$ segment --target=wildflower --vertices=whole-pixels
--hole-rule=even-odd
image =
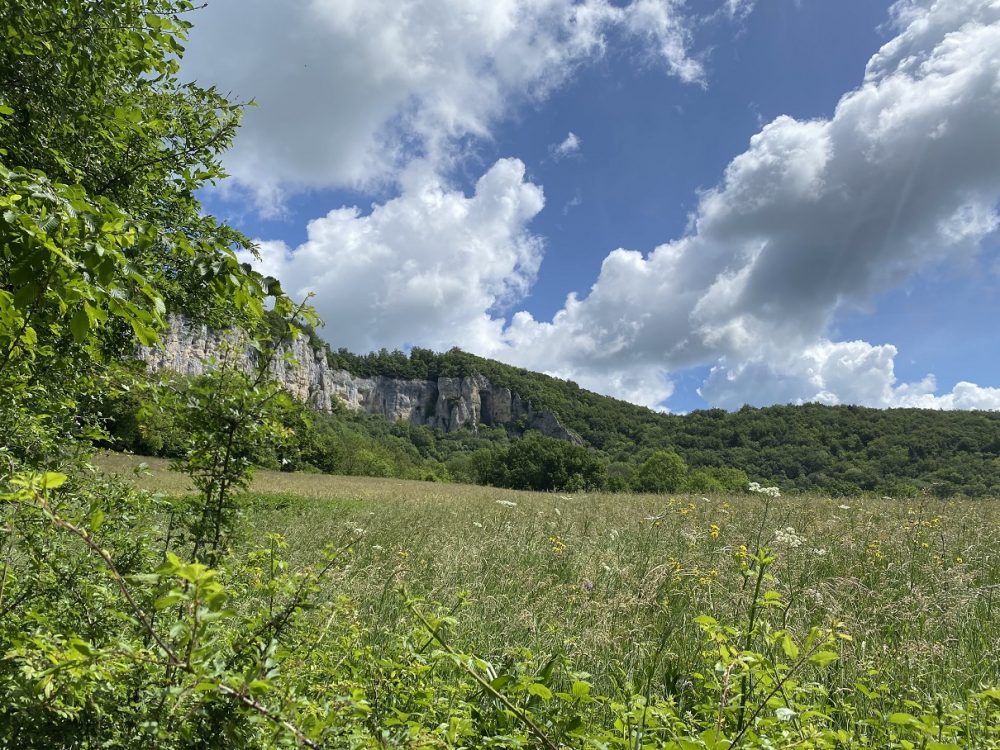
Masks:
[[[559,536],[555,535],[548,538],[551,543],[553,553],[559,555],[563,554],[566,550],[568,545]]]
[[[750,482],[747,489],[751,492],[767,495],[776,498],[780,498],[780,490],[777,486],[767,487],[763,487],[759,482]]]
[[[738,548],[734,556],[741,560],[746,560],[749,555],[747,546],[744,544]]]
[[[512,501],[504,500],[496,500],[496,504],[506,507],[516,507],[517,503]]]
[[[718,540],[721,530],[720,526],[714,523],[709,526],[711,537]]]
[[[581,585],[581,588],[585,591],[589,593],[593,590],[594,586],[593,582],[586,578]]]
[[[850,510],[851,506],[845,504],[841,504],[837,507],[843,510]]]
[[[774,540],[776,544],[792,548],[796,548],[800,546],[806,541],[805,537],[798,534],[794,527],[789,526],[782,529],[776,530]]]
[[[378,544],[374,544],[371,549],[374,551],[380,552],[384,550],[383,546]]]
[[[479,528],[483,528],[483,524],[477,521],[474,521],[473,524],[474,527]]]
[[[708,585],[712,583],[719,575],[719,570],[714,568],[702,573],[699,582],[703,585]]]

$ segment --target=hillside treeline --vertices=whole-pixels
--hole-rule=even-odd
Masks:
[[[260,465],[292,470],[465,482],[535,490],[735,491],[751,480],[780,485],[784,491],[814,491],[845,495],[867,492],[885,495],[986,496],[1000,492],[1000,413],[904,409],[880,410],[853,406],[793,405],[725,411],[717,408],[680,415],[663,414],[587,391],[571,383],[453,350],[442,354],[416,348],[410,355],[383,351],[360,356],[341,350],[330,355],[337,365],[357,375],[426,378],[480,373],[554,413],[585,440],[582,447],[529,432],[524,437],[490,426],[450,434],[407,423],[390,424],[379,418],[338,409],[334,414],[315,413],[301,405],[288,419],[292,440],[283,446],[262,446],[255,459]],[[152,410],[134,390],[101,405],[118,448],[154,455],[180,456],[185,449],[182,435],[171,428],[169,410]],[[657,468],[668,478],[651,479]],[[675,463],[669,471],[662,468],[666,461]]]
[[[460,377],[478,373],[557,415],[561,423],[579,435],[607,466],[603,489],[638,488],[637,470],[656,451],[671,451],[682,457],[688,471],[706,470],[686,483],[691,490],[716,488],[704,476],[725,468],[745,472],[751,480],[779,484],[785,489],[845,495],[867,492],[900,497],[923,493],[939,496],[986,496],[1000,493],[1000,413],[917,409],[876,409],[857,406],[783,405],[760,408],[746,406],[734,413],[719,409],[699,410],[683,415],[665,414],[583,389],[574,383],[469,354],[456,348],[442,353],[415,347],[409,352],[382,350],[359,355],[342,348],[333,351],[310,327],[305,329],[314,346],[325,350],[329,365],[362,377],[384,376],[408,379]],[[441,440],[425,428],[399,427],[427,460],[448,462],[450,452],[427,448]],[[459,471],[459,478],[517,487],[519,483],[498,481],[503,472],[481,472],[475,475]],[[370,434],[382,431],[373,423],[366,431]],[[504,439],[492,437],[490,445]]]

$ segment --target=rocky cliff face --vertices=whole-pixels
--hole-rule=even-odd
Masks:
[[[296,397],[323,411],[332,411],[337,401],[349,409],[378,415],[392,422],[401,420],[450,432],[464,428],[476,430],[480,424],[502,426],[515,430],[535,429],[551,437],[580,442],[579,437],[559,423],[555,415],[545,410],[536,410],[531,403],[505,387],[497,386],[479,374],[460,378],[440,377],[435,380],[408,380],[379,376],[372,378],[357,377],[345,370],[329,368],[324,352],[312,348],[304,336],[287,345],[290,359],[275,357],[270,369],[274,378]],[[227,351],[249,369],[252,365],[253,352],[241,345],[237,334],[223,334],[173,315],[170,328],[162,337],[163,347],[139,347],[138,354],[151,372],[166,370],[189,375],[204,374]]]

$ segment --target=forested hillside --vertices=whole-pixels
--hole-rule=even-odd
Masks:
[[[330,365],[364,377],[383,376],[407,379],[430,379],[480,374],[550,412],[581,437],[590,451],[580,451],[558,441],[533,436],[533,452],[513,448],[521,432],[481,426],[478,431],[446,435],[421,425],[394,424],[342,410],[332,415],[311,415],[294,448],[286,447],[284,455],[258,456],[262,464],[340,473],[462,481],[530,489],[645,489],[664,491],[731,491],[748,481],[778,482],[785,490],[815,490],[844,496],[862,491],[898,496],[919,494],[985,496],[1000,491],[1000,414],[989,412],[950,412],[914,409],[881,410],[854,406],[794,405],[742,409],[734,413],[715,408],[682,415],[664,414],[585,390],[577,384],[511,366],[454,349],[443,354],[415,347],[410,354],[384,350],[359,356],[344,349],[333,351],[308,329],[313,345],[325,348]],[[113,404],[106,411],[133,427],[117,429],[120,448],[178,456],[183,445],[172,443],[162,423],[147,432],[152,440],[143,439],[139,424]],[[676,478],[651,484],[639,478],[644,466],[655,453],[659,462],[664,453],[679,456],[684,465]]]
[[[779,482],[788,489],[818,490],[847,495],[860,490],[905,495],[926,491],[941,496],[959,494],[982,496],[1000,491],[1000,413],[911,409],[875,409],[855,406],[791,405],[761,408],[745,407],[734,414],[720,409],[700,410],[684,415],[664,414],[586,390],[573,383],[455,350],[443,354],[416,348],[410,353],[382,351],[361,355],[325,347],[330,364],[366,376],[380,374],[408,378],[467,375],[476,372],[555,413],[561,421],[606,458],[614,473],[631,477],[627,467],[637,466],[655,450],[675,450],[690,467],[728,467],[743,470],[753,479]],[[314,345],[325,346],[311,331]]]

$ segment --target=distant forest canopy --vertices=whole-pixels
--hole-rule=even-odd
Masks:
[[[749,480],[778,485],[785,491],[817,491],[843,496],[863,492],[897,496],[1000,496],[1000,413],[909,409],[882,410],[855,406],[792,405],[755,408],[747,406],[734,413],[712,408],[683,415],[664,414],[586,390],[573,383],[455,350],[442,353],[415,347],[409,354],[385,349],[360,356],[345,349],[333,350],[308,328],[311,344],[326,351],[329,365],[362,377],[385,376],[406,379],[432,379],[480,374],[550,412],[585,441],[586,449],[529,433],[523,439],[500,428],[481,427],[477,433],[446,434],[411,424],[390,425],[378,419],[341,410],[333,415],[311,415],[309,428],[300,428],[301,444],[283,456],[258,456],[261,463],[331,472],[474,482],[526,489],[558,490],[589,489],[664,491],[734,491]],[[170,455],[169,429],[160,424],[151,445],[136,420],[110,404],[107,413],[118,415],[120,445],[133,450]],[[664,454],[679,456],[685,468],[667,481],[649,479],[660,475],[649,462],[664,461]],[[275,323],[274,336],[284,331]],[[529,437],[529,445],[516,445]]]

